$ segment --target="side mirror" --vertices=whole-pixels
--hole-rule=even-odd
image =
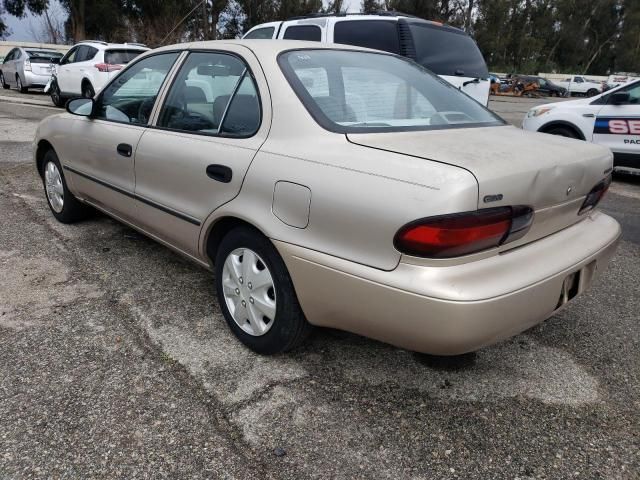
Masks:
[[[94,110],[95,102],[93,98],[76,98],[69,100],[66,104],[66,111],[72,114],[80,116],[89,117],[91,116]]]
[[[53,57],[50,59],[50,63],[52,64],[56,64],[56,65],[60,64],[61,57]]]
[[[608,103],[614,105],[621,105],[629,103],[630,99],[630,95],[629,92],[615,92],[609,96]]]

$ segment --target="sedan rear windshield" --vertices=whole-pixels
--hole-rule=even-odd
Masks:
[[[328,130],[343,133],[359,133],[442,129],[481,126],[504,125],[502,120],[477,102],[415,63],[402,57],[389,54],[327,49],[323,50],[297,50],[285,52],[277,60],[295,92],[318,123]]]
[[[411,31],[416,52],[416,61],[438,75],[471,77],[484,79],[488,78],[488,70],[482,54],[473,39],[463,32],[449,27],[444,27],[424,22],[408,22]]]
[[[57,58],[60,59],[64,55],[58,52],[44,51],[27,50],[28,57],[31,63],[47,63],[47,64],[51,62],[51,58]]]
[[[132,60],[144,52],[143,50],[119,49],[117,50],[106,50],[104,56],[105,63],[112,65],[123,64],[121,65],[128,64]]]

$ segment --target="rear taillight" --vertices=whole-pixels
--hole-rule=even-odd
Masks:
[[[23,67],[25,71],[32,71],[32,68],[31,63],[29,59],[25,59]]]
[[[120,70],[125,66],[123,65],[117,64],[99,63],[94,65],[95,69],[96,68],[101,72],[111,72]]]
[[[612,179],[611,175],[606,178],[600,182],[590,191],[582,205],[580,209],[578,214],[582,215],[594,209],[604,196],[608,189],[611,183]]]
[[[394,245],[401,252],[409,255],[432,258],[448,258],[465,255],[497,247],[506,243],[522,238],[528,231],[533,221],[533,210],[526,206],[516,206],[484,209],[476,211],[425,218],[407,224],[398,231],[394,239]]]

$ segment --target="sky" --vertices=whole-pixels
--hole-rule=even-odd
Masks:
[[[29,15],[22,19],[17,18],[7,14],[5,14],[4,18],[11,32],[11,34],[7,36],[7,40],[24,41],[36,41],[31,30],[38,30],[40,23],[40,19],[31,15]],[[350,12],[356,12],[360,11],[361,0],[345,0],[343,3],[343,8]],[[61,7],[57,0],[52,0],[50,8],[58,15],[63,15]]]

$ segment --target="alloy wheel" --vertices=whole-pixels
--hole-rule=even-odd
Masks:
[[[222,283],[224,300],[235,323],[246,333],[253,336],[261,336],[266,334],[273,326],[276,314],[276,301],[274,280],[270,271],[266,264],[258,254],[249,248],[237,248],[229,253],[224,263],[222,274]]]
[[[45,188],[48,199],[52,209],[57,213],[62,212],[64,205],[64,189],[60,172],[56,164],[52,162],[48,162],[45,168]]]

